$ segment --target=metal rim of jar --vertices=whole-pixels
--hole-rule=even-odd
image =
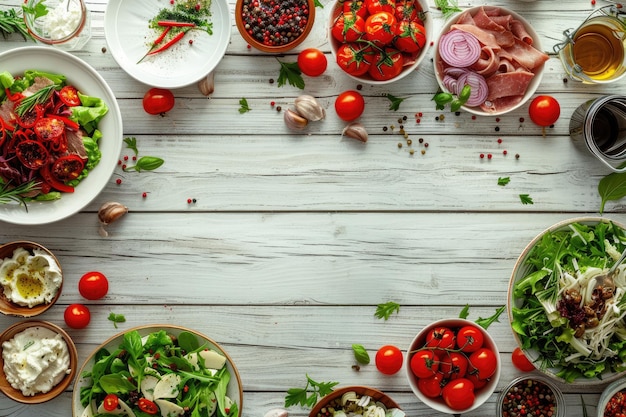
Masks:
[[[81,33],[85,25],[88,11],[85,5],[84,0],[75,0],[79,2],[81,9],[81,19],[79,24],[73,32],[63,38],[57,39],[50,39],[41,37],[30,28],[29,20],[26,13],[24,13],[24,21],[29,33],[37,40],[43,43],[51,45],[56,45],[65,43],[71,40],[77,36]]]
[[[542,383],[552,390],[554,399],[555,400],[556,410],[554,417],[565,417],[565,400],[561,391],[553,382],[541,375],[532,374],[530,375],[525,375],[514,378],[500,393],[498,396],[496,404],[497,404],[496,415],[497,417],[501,417],[503,412],[502,407],[504,398],[509,391],[516,385],[521,382],[528,380],[533,380]]]

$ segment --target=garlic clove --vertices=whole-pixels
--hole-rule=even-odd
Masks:
[[[291,109],[287,109],[284,113],[284,120],[287,127],[293,130],[301,130],[305,128],[308,124],[308,120]]]
[[[214,71],[211,71],[205,78],[201,79],[198,83],[198,87],[201,93],[207,97],[211,95],[214,91],[215,90],[214,85]]]
[[[365,129],[364,125],[358,122],[355,122],[348,125],[344,128],[342,132],[342,136],[346,136],[360,141],[365,143],[368,139],[368,134]]]
[[[289,414],[288,414],[287,410],[279,408],[269,410],[267,413],[265,413],[264,417],[288,417]]]
[[[98,212],[98,217],[101,224],[105,226],[117,220],[121,217],[128,212],[128,208],[122,204],[117,202],[107,202],[102,204]]]
[[[294,105],[298,114],[310,121],[317,121],[325,118],[325,110],[320,104],[313,96],[307,95],[301,95],[295,99]]]

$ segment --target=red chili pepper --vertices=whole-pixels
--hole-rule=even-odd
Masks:
[[[1,147],[6,139],[7,135],[6,129],[3,123],[0,123],[0,147]]]
[[[67,127],[74,130],[78,130],[80,126],[79,124],[66,117],[58,115],[48,114],[47,117],[55,119],[62,121],[65,125]]]
[[[152,47],[151,45],[151,50],[157,45],[159,45],[163,40],[171,28],[171,26],[167,26],[169,27],[166,27],[158,38],[154,41]]]
[[[11,93],[9,88],[5,88],[5,92],[8,99],[13,102],[17,101],[23,98],[24,97],[22,93],[20,92],[15,93],[13,94]]]
[[[168,27],[194,27],[197,25],[196,24],[188,22],[167,21],[159,21],[158,24],[159,26]]]
[[[178,42],[183,38],[186,33],[186,31],[182,31],[166,43],[159,48],[155,50],[148,53],[147,55],[152,55],[165,51]]]

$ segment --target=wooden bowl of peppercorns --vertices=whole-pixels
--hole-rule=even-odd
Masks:
[[[272,53],[283,53],[293,49],[306,39],[312,28],[315,17],[315,5],[314,0],[289,0],[283,1],[267,0],[237,0],[235,8],[235,19],[238,30],[246,42],[251,46],[263,52]]]

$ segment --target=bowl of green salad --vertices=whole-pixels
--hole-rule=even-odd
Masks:
[[[514,266],[509,283],[507,308],[509,320],[517,343],[535,367],[551,378],[563,383],[592,385],[605,384],[624,376],[626,352],[626,265],[620,265],[609,280],[598,279],[600,274],[606,273],[626,248],[626,231],[623,225],[607,218],[595,217],[572,218],[558,223],[540,233],[526,246]]]
[[[194,330],[179,326],[163,324],[136,327],[114,336],[104,342],[89,356],[80,370],[74,386],[72,403],[73,417],[116,414],[141,416],[148,415],[177,416],[184,415],[242,417],[243,391],[239,373],[232,359],[221,346],[210,338]]]

